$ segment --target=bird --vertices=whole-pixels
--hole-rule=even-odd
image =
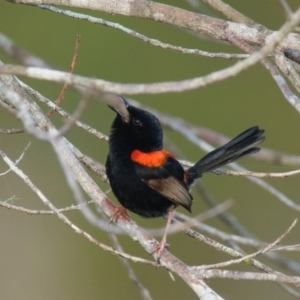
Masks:
[[[196,179],[201,177],[203,173],[208,172],[241,158],[256,153],[261,149],[257,146],[265,139],[263,130],[256,126],[249,128],[224,145],[208,153],[191,167],[185,170],[173,154],[163,148],[163,130],[157,117],[150,112],[131,105],[124,97],[119,96],[126,108],[127,113],[113,106],[109,106],[116,114],[111,126],[109,138],[109,151],[106,162],[106,171],[113,193],[121,205],[110,218],[115,221],[122,213],[127,214],[127,210],[145,218],[152,218],[163,217],[167,220],[165,230],[161,241],[155,251],[157,254],[156,259],[158,264],[166,246],[168,231],[171,223],[175,208],[180,205],[190,213],[193,201],[190,191],[191,187]]]

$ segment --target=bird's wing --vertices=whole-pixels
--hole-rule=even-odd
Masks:
[[[168,157],[167,161],[159,167],[152,168],[146,167],[136,164],[136,171],[141,180],[151,188],[177,205],[180,205],[187,209],[191,213],[192,197],[189,193],[189,188],[187,184],[184,179],[184,171],[182,167],[178,161],[172,157]]]
[[[143,182],[160,194],[176,204],[176,205],[180,205],[187,209],[191,213],[192,198],[188,191],[188,190],[187,186],[180,182],[179,180],[172,176],[170,176],[166,178],[154,179],[142,179]]]

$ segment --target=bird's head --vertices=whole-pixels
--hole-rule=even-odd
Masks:
[[[146,152],[161,150],[163,145],[163,132],[159,121],[156,116],[147,111],[141,109],[130,105],[126,99],[122,97],[120,97],[125,105],[127,112],[121,111],[112,106],[108,106],[117,113],[115,118],[111,127],[110,142],[110,146],[115,145],[124,149],[135,150]]]

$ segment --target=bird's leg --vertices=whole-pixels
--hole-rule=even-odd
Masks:
[[[109,223],[113,222],[112,221],[116,222],[121,215],[124,215],[129,218],[126,208],[122,206],[118,206],[120,207],[117,207],[112,215],[109,220]]]
[[[157,252],[156,265],[160,264],[159,263],[160,257],[161,257],[163,252],[166,247],[167,236],[172,220],[174,212],[174,207],[173,205],[168,209],[167,216],[167,220],[165,230],[161,241],[158,247],[155,252]]]

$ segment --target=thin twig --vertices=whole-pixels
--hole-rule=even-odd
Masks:
[[[31,143],[30,141],[23,151],[19,157],[14,163],[16,165],[20,164],[19,163],[23,158],[25,154],[25,153],[28,149],[31,144]],[[4,176],[5,175],[11,171],[11,169],[8,169],[6,172],[2,173],[0,173],[0,176]]]
[[[72,59],[72,61],[69,69],[69,73],[72,74],[74,70],[77,60],[79,52],[80,42],[80,35],[77,35],[76,40],[74,52]],[[68,87],[68,85],[69,84],[65,83],[57,99],[54,103],[58,106],[59,106],[64,97],[66,91]],[[51,109],[46,114],[49,118],[51,115],[54,111],[55,110]]]
[[[291,91],[285,80],[278,70],[271,62],[264,58],[261,62],[265,68],[269,71],[284,96],[293,107],[300,113],[300,100],[298,96]],[[248,53],[255,53],[255,50],[248,44],[244,41],[235,36],[228,32],[228,39],[234,44]],[[292,72],[291,68],[289,68],[291,75],[288,75],[289,79],[294,85],[299,92],[300,90],[300,80],[299,76],[296,72]],[[289,65],[284,55],[278,56],[276,54],[275,59],[278,65],[279,61],[279,57],[286,60],[286,65]],[[281,67],[284,64],[280,63]]]
[[[185,233],[190,236],[212,247],[217,250],[228,254],[233,257],[240,258],[244,256],[239,252],[215,241],[196,232],[189,228],[186,228]],[[243,262],[247,264],[255,267],[260,270],[271,274],[283,276],[285,278],[289,278],[289,276],[285,275],[284,274],[277,271],[258,261],[253,258],[249,258],[248,260],[243,260]],[[194,270],[197,271],[198,276],[203,279],[204,270],[198,269],[198,267],[190,267]],[[299,286],[296,283],[295,286]]]
[[[285,13],[286,18],[289,19],[290,19],[291,16],[293,12],[289,6],[286,0],[278,0],[283,9]]]
[[[279,51],[275,51],[274,56],[276,64],[278,65],[280,69],[289,80],[298,92],[299,94],[300,90],[300,78],[298,73],[297,73],[290,60],[286,58],[286,57],[283,53]],[[294,103],[290,103],[293,105],[294,107]],[[294,61],[296,61],[297,62],[298,61],[294,59]],[[298,55],[299,57],[299,52]]]
[[[48,106],[52,109],[56,111],[59,115],[69,120],[71,120],[71,115],[61,108],[56,105],[50,100],[45,97],[38,92],[27,85],[23,82],[19,80],[18,81],[21,86],[25,89],[27,93],[39,101],[46,104]],[[96,136],[98,138],[102,140],[108,141],[108,137],[97,130],[86,124],[78,120],[75,121],[76,126],[77,126]]]
[[[203,279],[218,278],[222,278],[238,280],[246,280],[269,281],[282,282],[293,284],[298,287],[300,283],[300,277],[283,275],[281,274],[268,274],[253,272],[243,272],[228,270],[222,270],[214,269],[212,270],[206,270],[200,271],[199,276],[203,278]]]
[[[52,145],[56,153],[60,163],[69,187],[73,194],[73,198],[74,198],[78,205],[86,203],[85,202],[84,197],[82,192],[78,184],[75,179],[73,174],[65,161],[61,158],[62,156],[59,151],[59,149],[57,146],[57,142],[53,139]],[[108,232],[110,229],[112,233],[123,233],[125,232],[121,232],[120,228],[114,226],[113,228],[109,227],[107,221],[102,220],[97,217],[88,206],[82,206],[80,211],[86,219],[88,221],[93,225],[95,226],[103,231]]]
[[[238,23],[250,24],[251,25],[256,25],[258,24],[251,19],[240,12],[236,10],[228,4],[223,2],[222,0],[201,0],[205,3],[209,5],[216,10],[220,12],[224,15],[229,19]]]
[[[8,135],[13,134],[24,133],[25,131],[23,128],[19,129],[11,128],[13,129],[0,129],[0,133],[2,134],[6,134]]]
[[[239,176],[237,177],[244,176],[248,177],[265,178],[284,178],[294,176],[300,174],[300,169],[286,172],[270,173],[266,173],[246,171],[244,172],[233,171],[225,169],[215,169],[217,170],[213,170],[212,172],[217,175],[224,175]]]
[[[297,291],[286,284],[282,283],[278,283],[281,287],[282,288],[287,292],[293,296],[297,298],[300,298],[300,292]]]
[[[254,253],[247,255],[244,256],[240,258],[223,262],[215,264],[198,266],[197,269],[204,269],[221,268],[229,266],[234,264],[238,264],[242,262],[247,261],[252,258],[256,257],[261,254],[263,254],[269,251],[279,244],[283,238],[285,238],[291,231],[295,226],[297,222],[296,218],[293,222],[285,232],[280,236],[272,243],[268,245],[264,248]]]
[[[118,256],[137,262],[155,266],[157,265],[154,262],[137,257],[124,253],[122,253],[98,241],[89,234],[84,231],[78,227],[73,223],[53,205],[45,196],[32,182],[26,174],[14,164],[2,150],[0,150],[0,155],[5,163],[10,167],[12,171],[22,179],[29,187],[41,200],[45,205],[55,212],[59,219],[63,221],[64,223],[68,225],[77,233],[84,236],[86,238],[91,242],[96,245],[102,249],[111,253]]]
[[[81,116],[86,108],[89,102],[87,97],[83,97],[83,99],[81,99],[74,112],[67,120],[66,124],[59,130],[59,135],[62,136],[66,134],[73,126],[76,122]]]
[[[8,37],[2,33],[0,33],[0,48],[3,52],[22,63],[24,65],[28,66],[32,66],[44,68],[51,68],[53,67],[40,58],[30,53],[26,50],[20,46],[18,45],[12,40]]]
[[[51,138],[48,133],[45,132],[38,128],[37,128],[30,115],[28,108],[22,99],[22,97],[17,93],[11,89],[5,84],[0,80],[0,89],[2,94],[13,106],[17,107],[18,111],[15,112],[18,119],[21,119],[24,125],[25,130],[30,133],[37,137],[39,139],[44,140],[51,139]],[[4,102],[0,101],[1,105],[6,105]]]
[[[198,223],[194,227],[201,231],[216,237],[220,239],[225,242],[232,241],[233,241],[240,244],[245,245],[256,247],[264,247],[269,244],[268,243],[260,241],[256,239],[248,237],[241,236],[233,234],[230,234],[226,232],[222,231],[207,224],[202,223]],[[188,221],[191,217],[177,211],[176,210],[175,217],[175,218],[182,222]]]
[[[95,89],[102,92],[108,92],[118,94],[142,94],[174,92],[181,92],[198,88],[216,82],[223,80],[229,77],[235,76],[244,70],[254,65],[272,52],[291,30],[296,26],[300,19],[300,8],[291,16],[291,20],[287,21],[280,29],[279,31],[268,37],[268,41],[261,49],[242,61],[238,62],[232,66],[212,73],[206,76],[193,78],[186,80],[145,84],[123,84],[110,82],[99,79],[93,79],[77,75],[74,75],[64,72],[45,69],[10,65],[0,65],[0,73],[9,74],[15,74],[22,75],[41,80],[46,80],[61,83],[67,83],[71,85]],[[227,31],[227,36],[230,36],[230,32]]]
[[[0,201],[0,206],[5,208],[21,212],[31,215],[55,215],[56,213],[52,210],[41,210],[29,209],[19,206],[7,203],[7,199],[6,201]],[[87,201],[78,205],[71,205],[71,206],[59,209],[57,210],[60,212],[69,212],[79,210],[84,206],[96,202],[93,200],[89,200],[91,201]]]
[[[168,232],[168,236],[172,234],[176,233],[180,231],[185,231],[187,227],[193,227],[206,220],[214,217],[225,211],[232,206],[233,202],[229,200],[226,201],[194,217],[186,219],[185,221],[181,222],[175,222],[171,225],[169,230]],[[148,233],[155,236],[162,236],[164,232],[164,228],[160,228],[162,229],[147,230]]]
[[[223,212],[217,216],[228,226],[235,232],[240,235],[244,237],[251,238],[253,246],[256,248],[266,247],[269,243],[257,244],[255,245],[254,239],[258,240],[255,235],[247,230],[237,219],[237,218],[228,212]],[[264,254],[271,260],[285,269],[290,270],[299,274],[300,272],[300,264],[296,261],[292,261],[273,252],[269,252]],[[196,188],[201,194],[202,199],[207,203],[209,207],[214,207],[219,204],[214,197],[204,188],[202,183],[199,180],[196,184]],[[196,227],[205,232],[209,232],[215,236],[219,236],[223,240],[224,235],[216,233],[216,231],[211,229],[205,224],[200,224]],[[231,237],[229,235],[228,239],[225,239],[225,242],[230,242],[231,245],[233,240],[235,243],[234,249],[241,252],[239,248],[235,245],[240,242],[241,236],[240,238],[235,236]],[[185,219],[184,216],[180,215],[181,218]],[[246,242],[244,240],[242,244]]]
[[[246,172],[230,171],[232,170],[217,168],[219,169],[212,170],[211,172],[217,175],[227,175],[241,177],[241,176],[246,177],[267,178],[284,178],[294,176],[300,174],[300,169],[286,172],[278,172],[274,173],[268,172],[260,172],[244,171]],[[184,160],[180,160],[178,161],[182,164],[181,165],[187,168],[193,166],[195,163]]]
[[[129,279],[134,283],[138,290],[143,300],[152,300],[152,297],[148,289],[141,283],[130,264],[126,259],[120,258],[121,261],[127,272]],[[109,237],[113,244],[114,248],[120,252],[124,252],[122,247],[116,234],[109,230],[107,232]],[[99,214],[103,217],[102,218],[108,222],[108,220],[106,216],[101,209],[98,209]]]
[[[184,54],[189,54],[196,55],[213,58],[238,59],[243,59],[249,57],[249,55],[241,54],[218,53],[214,53],[200,50],[196,49],[191,49],[164,43],[156,39],[152,39],[135,31],[117,23],[104,20],[104,19],[93,17],[92,16],[74,12],[49,5],[38,5],[40,8],[74,18],[88,21],[97,24],[102,25],[122,31],[149,44],[165,49],[167,49],[183,53]]]
[[[280,246],[279,248],[279,246],[271,250],[274,251],[300,251],[300,244],[295,244],[297,245]]]

